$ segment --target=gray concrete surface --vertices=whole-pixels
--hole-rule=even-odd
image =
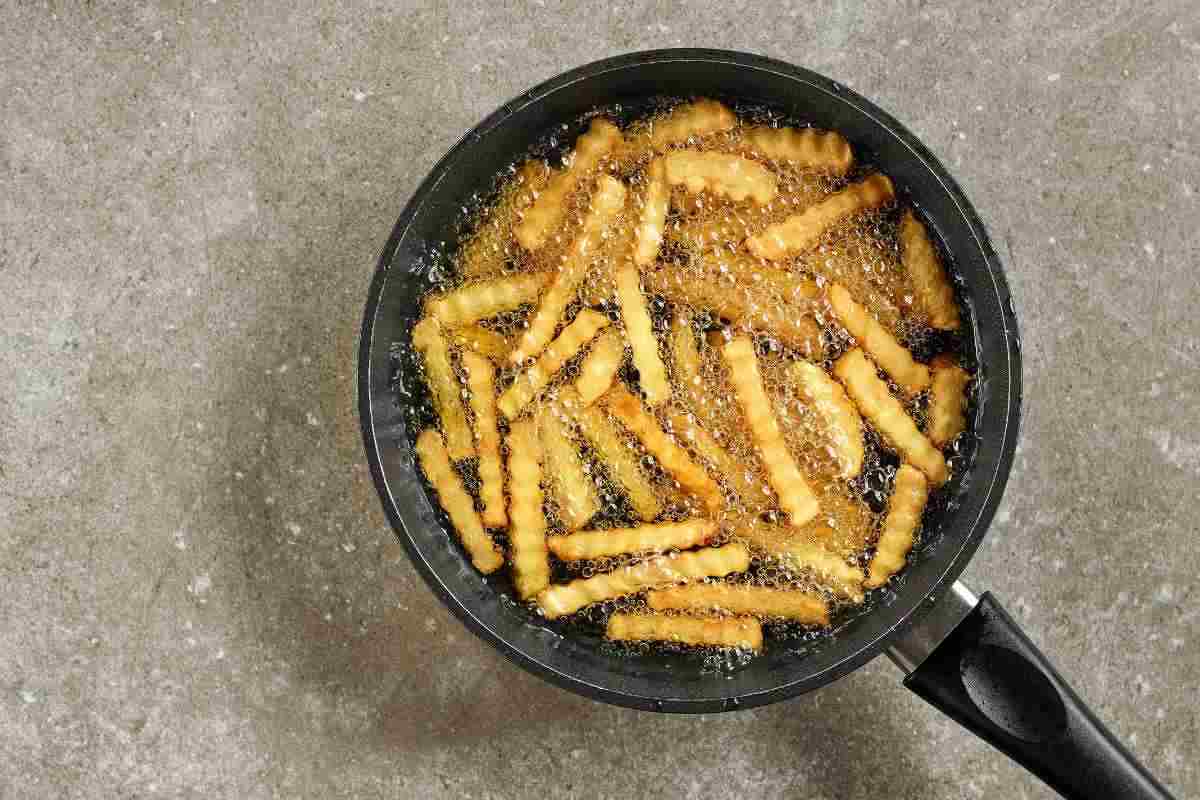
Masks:
[[[1193,0],[1112,2],[737,4],[511,2],[464,6],[342,2],[128,4],[0,1],[0,798],[215,797],[468,797],[1047,798],[1048,790],[906,693],[883,660],[815,695],[751,712],[707,718],[669,718],[603,707],[543,685],[476,641],[432,598],[391,535],[363,465],[352,389],[356,328],[374,258],[402,204],[434,161],[460,133],[505,99],[565,68],[622,51],[669,45],[714,45],[763,52],[829,73],[896,112],[950,165],[985,217],[1008,265],[1024,329],[1028,404],[1022,444],[1004,506],[967,579],[997,592],[1106,720],[1182,798],[1200,795],[1197,492],[1200,487],[1200,283],[1197,272],[1200,176],[1200,18]]]

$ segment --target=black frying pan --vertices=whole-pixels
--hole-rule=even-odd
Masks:
[[[953,179],[918,139],[884,111],[834,81],[781,62],[736,52],[685,49],[653,51],[600,61],[558,76],[504,105],[461,139],[435,166],[401,214],[383,251],[367,302],[361,336],[358,378],[360,413],[368,460],[388,518],[425,580],[468,627],[524,669],[590,698],[639,709],[702,714],[766,704],[819,688],[869,661],[885,649],[907,673],[906,686],[1032,770],[1064,796],[1083,798],[1165,798],[1170,796],[1100,724],[990,595],[978,600],[956,580],[983,538],[1007,481],[1016,442],[1021,396],[1020,348],[1015,315],[1002,267],[977,215]],[[979,376],[969,460],[926,515],[921,542],[899,580],[872,595],[870,612],[845,621],[835,634],[807,644],[770,649],[739,669],[715,672],[698,659],[659,654],[619,655],[593,634],[568,636],[511,600],[507,576],[480,577],[457,546],[413,461],[414,404],[421,389],[402,353],[432,266],[447,257],[465,208],[492,189],[494,177],[556,128],[564,141],[573,141],[581,114],[597,106],[621,105],[625,112],[645,107],[651,97],[698,95],[760,105],[847,136],[858,156],[891,176],[906,202],[918,208],[941,242],[970,312],[963,350],[976,362]]]

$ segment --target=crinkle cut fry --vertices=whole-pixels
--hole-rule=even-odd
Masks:
[[[819,131],[815,129],[773,128],[762,126],[753,126],[745,130],[741,139],[754,152],[774,161],[790,163],[804,169],[811,169],[837,176],[843,175],[848,172],[853,163],[853,154],[850,146],[843,136],[835,131]]]
[[[457,461],[475,456],[474,439],[467,421],[460,382],[451,362],[448,343],[436,318],[426,317],[414,326],[411,333],[413,347],[422,356],[426,380],[445,435],[450,457]]]
[[[609,640],[626,641],[657,641],[698,646],[734,648],[756,651],[761,650],[763,640],[761,623],[755,618],[680,616],[676,615],[615,613],[610,616],[605,634]]]
[[[967,388],[972,377],[951,357],[944,354],[935,358],[932,364],[931,392],[927,415],[928,422],[926,434],[936,448],[943,449],[966,429]]]
[[[642,292],[638,268],[631,261],[622,261],[615,270],[614,281],[627,337],[631,346],[634,366],[638,369],[640,382],[648,403],[653,406],[661,404],[669,397],[670,393],[665,366],[661,358],[646,299]]]
[[[651,590],[647,595],[647,605],[654,610],[672,610],[700,612],[720,612],[764,618],[785,618],[813,625],[828,625],[830,617],[828,603],[820,594],[792,589],[783,589],[745,584],[707,583],[697,582],[680,586]]]
[[[835,364],[834,373],[860,411],[891,447],[898,451],[902,458],[922,470],[935,486],[941,486],[949,477],[949,470],[945,458],[919,430],[900,402],[889,391],[887,385],[876,374],[875,365],[866,358],[861,349],[854,348],[843,355]]]
[[[753,343],[748,337],[739,336],[726,344],[722,350],[738,402],[767,472],[768,480],[791,524],[797,527],[804,525],[815,517],[819,510],[817,498],[788,450],[771,402],[763,386]]]
[[[602,176],[592,199],[591,207],[576,238],[572,243],[566,259],[533,313],[516,349],[510,355],[510,360],[517,365],[540,354],[550,341],[567,307],[578,293],[579,286],[602,243],[605,230],[621,210],[625,202],[626,190],[621,182],[609,176]]]
[[[768,554],[781,558],[794,568],[810,570],[834,591],[855,602],[861,602],[863,598],[862,585],[864,574],[861,570],[846,563],[845,559],[802,534],[752,518],[733,520],[732,528],[734,536],[760,548]]]
[[[495,404],[495,369],[490,361],[482,355],[469,351],[462,351],[461,360],[466,373],[470,404],[475,421],[476,443],[479,457],[478,470],[481,483],[480,495],[483,505],[482,521],[486,527],[502,527],[508,524],[504,498],[504,476],[500,448],[501,442],[497,424]]]
[[[746,247],[755,256],[771,260],[781,260],[805,251],[815,246],[829,229],[850,215],[885,205],[894,199],[894,188],[890,179],[881,174],[876,173],[831,195],[815,205],[778,223],[769,226],[761,233],[746,240]]]
[[[856,302],[847,289],[839,284],[835,283],[829,286],[828,294],[831,307],[841,323],[865,352],[910,395],[918,394],[929,386],[930,374],[927,366],[915,361],[909,352],[862,305]]]
[[[688,492],[696,496],[710,513],[716,513],[725,505],[719,485],[661,428],[658,422],[623,385],[617,384],[605,397],[605,406],[624,426],[640,440],[648,452],[655,457],[664,470],[669,474]]]
[[[749,509],[762,508],[769,504],[774,494],[751,473],[748,465],[741,463],[724,448],[695,420],[686,412],[676,408],[667,410],[667,420],[675,434],[682,440],[699,456],[712,466],[714,477],[721,476],[743,505]]]
[[[509,248],[514,226],[539,193],[544,189],[551,176],[551,171],[545,163],[539,160],[528,160],[517,169],[514,177],[505,182],[498,199],[488,215],[465,243],[458,259],[459,275],[468,279],[495,275],[506,267],[510,255]]]
[[[514,419],[550,382],[563,365],[577,354],[584,345],[610,324],[606,317],[589,309],[582,309],[575,318],[544,351],[539,359],[524,372],[518,375],[513,382],[501,395],[497,405],[507,419]]]
[[[550,586],[538,595],[537,602],[546,617],[552,619],[577,611],[590,604],[635,593],[643,590],[706,577],[719,577],[748,570],[750,563],[749,552],[744,545],[735,543],[717,547],[709,547],[646,559],[635,564],[618,568],[614,571]]]
[[[472,324],[462,327],[453,329],[449,332],[455,345],[463,350],[477,353],[498,364],[506,363],[507,357],[512,348],[510,342],[501,334],[477,324]]]
[[[452,465],[441,434],[432,429],[425,429],[417,438],[415,450],[422,468],[438,496],[440,502],[473,564],[480,572],[487,574],[499,569],[503,562],[503,557],[498,547],[485,531],[470,496],[466,491]]]
[[[692,194],[705,192],[739,201],[749,199],[759,205],[766,205],[778,195],[778,180],[772,172],[757,162],[734,154],[684,149],[672,151],[663,157],[665,162],[665,177],[669,184],[682,186]]]
[[[504,277],[481,280],[468,283],[447,292],[433,295],[426,301],[427,312],[449,328],[462,327],[536,301],[539,293],[551,278],[550,273],[522,273]]]
[[[608,327],[593,342],[589,352],[580,365],[579,375],[573,385],[579,396],[579,400],[586,406],[594,402],[611,388],[624,359],[625,353],[624,341],[619,328]]]
[[[881,586],[904,567],[906,558],[913,546],[929,492],[929,484],[923,473],[911,465],[902,464],[897,471],[887,513],[875,553],[870,563],[865,586],[872,589]]]
[[[521,419],[510,425],[508,441],[508,468],[510,479],[509,537],[511,566],[515,588],[522,599],[530,599],[550,585],[549,553],[546,538],[547,522],[543,512],[542,468],[543,458],[536,423],[533,419]]]
[[[953,289],[940,258],[923,224],[919,221],[911,210],[906,210],[901,218],[899,233],[902,265],[909,279],[916,307],[925,314],[931,327],[945,330],[957,330],[961,323],[959,310]]]
[[[826,432],[833,445],[840,468],[839,477],[850,480],[861,472],[865,451],[861,416],[841,385],[834,380],[820,367],[808,361],[795,361],[789,368],[789,373],[801,396],[814,410],[825,426]]]
[[[575,149],[569,163],[551,177],[544,188],[525,212],[521,221],[514,230],[515,239],[528,250],[537,250],[542,246],[562,220],[566,210],[567,200],[582,180],[598,166],[602,159],[611,153],[623,139],[619,129],[608,120],[597,118],[592,121],[587,131],[577,139]]]
[[[560,393],[558,402],[574,416],[580,432],[590,445],[609,476],[627,496],[636,515],[644,521],[652,520],[660,514],[661,508],[658,493],[641,466],[639,459],[626,443],[615,421],[597,405],[581,403],[577,395],[573,397],[569,386]]]
[[[573,425],[573,420],[569,423],[566,413],[559,403],[548,403],[540,407],[537,415],[548,482],[557,505],[559,518],[565,528],[570,531],[579,529],[600,511],[600,505],[595,485],[570,429]]]
[[[643,195],[643,202],[635,237],[635,247],[633,257],[634,264],[640,267],[647,266],[655,262],[660,251],[670,199],[670,189],[666,179],[665,164],[661,158],[655,158],[649,165],[646,171],[646,185]]]
[[[732,111],[719,102],[709,99],[700,99],[694,102],[678,106],[654,124],[650,137],[651,146],[656,149],[661,149],[669,145],[733,128],[738,122]]]
[[[563,560],[587,560],[610,556],[648,552],[662,552],[674,549],[682,550],[701,545],[709,541],[716,534],[716,524],[710,520],[700,519],[691,519],[680,522],[670,522],[626,528],[584,531],[549,538],[550,551]]]

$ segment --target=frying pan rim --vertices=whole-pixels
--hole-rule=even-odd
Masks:
[[[955,180],[933,154],[904,125],[870,101],[821,74],[771,58],[738,51],[691,48],[672,48],[635,52],[595,61],[559,74],[508,101],[462,136],[435,164],[407,202],[381,252],[370,286],[361,329],[356,375],[360,421],[369,468],[389,522],[421,576],[445,605],[473,632],[519,666],[556,685],[591,698],[630,708],[685,713],[703,713],[759,706],[810,691],[842,677],[879,655],[890,639],[914,623],[961,574],[981,542],[1006,486],[1015,452],[1021,409],[1021,362],[1016,318],[1002,263],[991,244],[983,222]],[[518,648],[480,619],[441,579],[416,546],[384,474],[373,409],[371,366],[376,322],[393,257],[417,213],[446,174],[449,165],[463,149],[471,147],[511,115],[570,85],[611,71],[679,61],[723,64],[763,71],[806,84],[853,108],[908,149],[940,186],[962,216],[984,261],[1002,312],[1009,392],[990,402],[1005,401],[1000,454],[992,473],[986,477],[986,495],[958,550],[939,555],[938,577],[897,620],[867,643],[822,670],[761,690],[734,696],[701,698],[649,696],[613,689],[559,670]]]

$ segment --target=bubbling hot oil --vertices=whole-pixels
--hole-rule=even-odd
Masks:
[[[839,479],[836,452],[824,425],[787,377],[787,364],[799,356],[753,321],[810,312],[821,328],[821,352],[807,355],[826,369],[852,344],[823,299],[800,309],[794,299],[763,291],[752,270],[722,273],[722,291],[746,300],[748,322],[722,319],[713,309],[653,295],[647,297],[661,354],[673,378],[672,404],[686,411],[735,459],[749,481],[719,479],[729,501],[718,522],[751,517],[786,528],[786,521],[771,499],[768,480],[734,397],[719,349],[733,334],[749,333],[755,341],[763,380],[789,449],[820,500],[820,513],[804,530],[852,564],[865,566],[877,535],[898,461],[868,428],[862,473],[849,482]],[[900,264],[896,211],[887,209],[860,215],[835,227],[815,248],[790,262],[771,264],[813,278],[821,288],[838,281],[890,331],[926,361],[931,347],[962,349],[958,339],[934,332],[912,308],[912,294]],[[745,238],[808,207],[866,173],[861,169],[842,179],[766,161],[779,177],[779,195],[763,207],[674,187],[658,268],[672,270],[680,282],[711,280],[702,267],[708,254],[738,253]],[[521,216],[506,209],[522,192],[535,197],[537,171],[511,169],[500,179],[496,201],[473,212],[453,270],[435,275],[430,293],[452,289],[482,278],[560,270],[587,211],[592,182],[585,181],[568,197],[564,222],[539,251],[526,251],[513,240],[512,229]],[[626,183],[630,200],[608,232],[587,269],[576,301],[567,310],[568,319],[586,306],[600,311],[619,326],[621,318],[615,300],[610,266],[625,256],[632,240],[649,153],[620,150],[600,166]],[[754,557],[750,571],[726,580],[754,585],[819,593],[831,604],[836,621],[866,610],[871,604],[854,605],[808,573],[746,541]],[[639,524],[621,490],[582,439],[580,445],[589,458],[601,509],[587,528],[610,528]],[[664,510],[661,519],[676,520],[706,513],[628,434],[623,440],[646,468]],[[636,594],[592,605],[550,624],[565,634],[600,635],[611,613],[646,610],[645,596]],[[690,320],[700,358],[699,385],[688,385],[671,362],[671,322],[678,317]],[[589,577],[653,557],[633,555],[574,562],[551,561],[554,582]],[[769,640],[803,645],[828,633],[798,624],[768,619],[763,626]],[[530,322],[528,306],[482,322],[514,345]],[[690,147],[740,153],[741,125],[765,121],[761,113],[732,130],[685,143]],[[705,669],[731,669],[744,664],[751,654],[724,651],[703,653]],[[550,398],[577,377],[582,352],[562,369],[543,394]],[[671,644],[617,643],[606,645],[632,655],[681,649]],[[497,382],[501,392],[524,366],[498,365]],[[551,498],[545,507],[552,534],[565,532]],[[427,405],[417,407],[414,430],[437,421]],[[953,467],[963,465],[961,438],[946,451]],[[473,461],[460,466],[473,494],[478,494]],[[762,495],[743,498],[734,487],[757,483]],[[620,377],[636,388],[637,372],[627,363]],[[905,401],[919,423],[923,423],[923,402]],[[714,545],[735,539],[730,527],[722,526]],[[632,122],[631,132],[649,124],[653,117]]]

